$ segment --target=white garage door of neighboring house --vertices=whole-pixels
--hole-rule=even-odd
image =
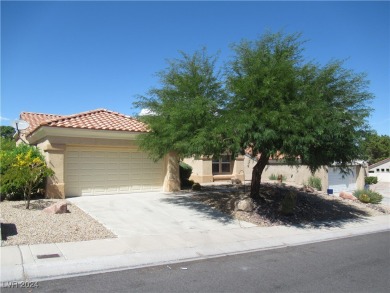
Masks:
[[[333,189],[333,194],[337,194],[342,191],[354,192],[352,191],[356,190],[356,181],[357,180],[356,167],[351,167],[352,171],[348,174],[344,174],[340,173],[340,168],[330,167],[328,170],[328,183],[329,189]]]
[[[136,191],[161,190],[163,183],[163,162],[160,161],[156,163],[149,159],[146,154],[135,150],[125,149],[104,149],[84,148],[68,147],[65,156],[65,192],[67,196],[93,195],[125,193]]]

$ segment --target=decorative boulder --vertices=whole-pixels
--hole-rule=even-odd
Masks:
[[[314,193],[315,191],[315,189],[310,186],[304,186],[303,189],[304,192],[309,193]]]
[[[353,200],[357,200],[357,198],[350,193],[343,191],[341,193],[340,191],[339,197],[344,199]]]
[[[60,201],[48,207],[43,210],[45,213],[54,214],[60,214],[67,213],[67,203],[64,201]]]
[[[254,209],[254,207],[253,203],[251,199],[241,199],[237,204],[236,209],[237,211],[252,212]]]

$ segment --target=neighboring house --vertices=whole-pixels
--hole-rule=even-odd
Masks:
[[[198,159],[192,158],[187,158],[183,161],[193,167],[191,179],[200,183],[217,181],[218,180],[228,180],[236,178],[246,183],[250,182],[252,177],[252,172],[253,166],[257,163],[256,159],[248,155],[239,156],[234,160],[225,154],[221,158],[215,159],[204,157]],[[339,168],[335,167],[324,167],[315,172],[314,176],[321,179],[322,186],[322,190],[333,189],[334,195],[342,191],[347,191],[351,192],[355,190],[364,188],[364,180],[366,173],[365,165],[361,162],[355,162],[349,166],[351,172],[348,174],[341,173]],[[267,181],[272,174],[276,175],[282,175],[286,182],[297,184],[307,184],[309,178],[312,174],[308,167],[300,165],[294,166],[288,166],[281,160],[275,160],[271,159],[262,174],[262,182]]]
[[[388,159],[383,160],[371,165],[368,167],[369,171],[369,176],[376,176],[380,182],[390,182],[390,158],[386,158]]]
[[[62,198],[74,196],[125,193],[154,190],[173,191],[179,189],[178,159],[172,154],[167,155],[164,159],[157,162],[150,160],[147,154],[139,150],[136,140],[137,136],[148,131],[145,124],[131,117],[104,109],[95,110],[67,116],[24,112],[19,117],[30,124],[29,128],[22,132],[17,143],[24,142],[38,147],[45,156],[48,166],[54,170],[55,175],[47,180],[46,195],[52,198]]]

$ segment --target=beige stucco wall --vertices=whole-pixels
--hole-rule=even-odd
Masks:
[[[52,136],[48,136],[38,142],[37,146],[44,155],[48,166],[55,172],[54,176],[48,178],[46,186],[46,196],[52,198],[65,198],[65,155],[67,147],[72,146],[78,146],[94,148],[105,148],[110,149],[114,148],[123,149],[138,149],[136,140],[115,139],[93,138],[70,137]],[[164,191],[168,192],[180,190],[180,184],[178,158],[176,154],[170,153],[164,159],[164,168],[163,172],[164,176],[164,180],[162,183],[162,187]]]
[[[46,196],[52,198],[65,198],[64,170],[64,163],[66,146],[63,144],[51,144],[47,139],[36,146],[41,150],[45,157],[48,167],[53,170],[55,174],[47,179],[46,188]]]
[[[308,167],[304,166],[292,166],[277,164],[269,163],[265,168],[262,174],[262,181],[267,181],[272,174],[277,175],[275,176],[281,175],[286,177],[285,181],[291,183],[299,185],[306,184],[310,176],[314,176],[320,178],[322,185],[322,189],[325,190],[328,184],[327,173],[327,168],[322,168],[317,171],[313,175]],[[245,172],[245,181],[251,181],[252,175],[252,170],[254,166],[257,162],[245,156],[244,162]]]
[[[270,163],[264,170],[262,176],[262,181],[267,181],[272,174],[286,176],[286,182],[294,183],[298,185],[307,184],[309,177],[313,176],[317,177],[321,179],[322,191],[326,191],[329,185],[328,178],[328,167],[323,167],[318,170],[313,174],[307,166],[291,166],[279,164],[274,164]],[[365,178],[367,175],[367,168],[360,165],[357,165],[352,167],[354,171],[357,175],[356,182],[356,187],[360,189],[364,188]],[[244,163],[245,177],[245,181],[250,181],[252,177],[252,169],[256,162],[245,155]]]
[[[192,173],[190,179],[196,181],[194,182],[202,183],[213,182],[212,167],[212,160],[213,159],[204,157],[205,158],[194,159],[196,158],[186,158],[183,160],[184,162],[192,167]]]
[[[240,179],[242,182],[244,179],[244,156],[238,156],[232,163],[232,174],[224,175],[212,175],[212,158],[207,157],[203,157],[195,159],[194,157],[190,158],[186,158],[182,161],[189,165],[193,168],[192,173],[190,179],[196,181],[194,182],[203,183],[212,182],[217,180],[222,179],[226,180],[232,178]]]
[[[357,166],[356,167],[356,172],[357,176],[356,185],[357,189],[363,189],[365,185],[365,177],[367,176],[368,172],[368,168],[360,165],[359,165]]]

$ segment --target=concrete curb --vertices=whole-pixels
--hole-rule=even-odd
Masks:
[[[390,231],[390,216],[385,216],[368,218],[363,222],[345,223],[341,227],[310,229],[280,226],[276,227],[257,227],[237,229],[233,229],[226,233],[218,235],[218,231],[211,231],[215,238],[200,239],[206,235],[201,233],[189,235],[191,240],[185,244],[172,242],[171,246],[167,245],[144,247],[140,250],[135,247],[130,240],[121,238],[80,242],[38,245],[1,247],[1,286],[5,286],[8,282],[39,281],[115,271],[182,262],[206,259],[263,250],[275,249],[337,239],[386,231]],[[59,257],[40,260],[36,258],[38,251],[46,251],[50,253],[57,251]],[[89,245],[95,247],[101,246],[101,250],[97,250],[96,255],[88,251]],[[108,245],[117,250],[110,251],[111,255],[103,252]],[[162,244],[167,243],[166,235],[160,235]],[[151,237],[148,241],[157,241],[157,237]],[[169,241],[177,241],[176,237],[170,237]],[[228,234],[233,236],[226,238]]]

